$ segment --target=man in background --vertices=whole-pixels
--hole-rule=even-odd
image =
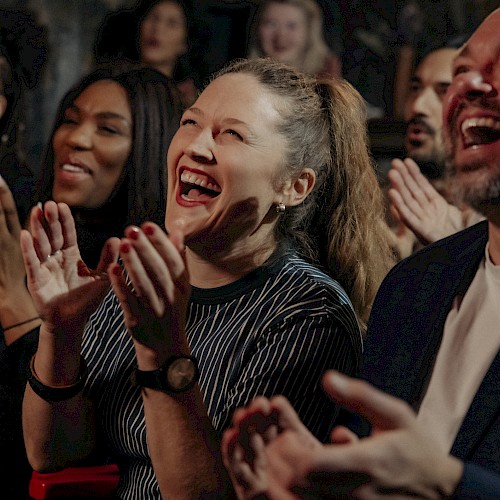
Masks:
[[[448,192],[445,176],[445,153],[442,135],[443,120],[442,116],[443,100],[452,78],[452,62],[458,51],[459,44],[463,41],[463,37],[452,41],[446,46],[432,51],[425,56],[417,67],[411,81],[411,85],[404,107],[404,117],[407,127],[404,139],[404,146],[408,159],[392,161],[388,177],[391,187],[388,192],[394,240],[392,244],[399,259],[405,258],[424,246],[454,233],[481,220],[482,216],[466,205],[456,206],[452,194]]]

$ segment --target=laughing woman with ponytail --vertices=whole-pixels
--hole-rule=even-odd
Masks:
[[[377,228],[383,224],[382,198],[367,150],[363,102],[355,90],[342,80],[321,83],[283,64],[265,59],[234,62],[219,72],[183,116],[167,154],[168,180],[165,232],[153,222],[128,227],[120,241],[110,240],[106,257],[110,261],[117,252],[121,260],[108,263],[106,276],[78,275],[80,256],[74,233],[74,223],[66,204],[49,203],[31,215],[31,233],[23,231],[21,239],[28,283],[42,321],[39,346],[31,369],[36,380],[27,387],[23,413],[26,445],[31,462],[36,470],[49,470],[80,461],[97,449],[105,448],[120,464],[121,477],[118,492],[121,498],[229,498],[234,493],[220,453],[220,436],[231,424],[234,411],[258,396],[286,395],[312,433],[326,442],[340,408],[323,394],[319,381],[324,371],[333,368],[354,376],[358,372],[362,346],[362,332],[376,287],[390,264],[390,247]],[[94,310],[109,280],[112,288]],[[65,443],[57,438],[62,435],[70,437]]]

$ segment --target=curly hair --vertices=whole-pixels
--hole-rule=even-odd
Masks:
[[[279,219],[275,229],[278,242],[292,241],[306,257],[325,268],[329,274],[343,286],[349,295],[359,319],[361,327],[365,328],[376,292],[384,276],[393,264],[393,256],[384,227],[384,208],[383,197],[369,152],[367,135],[365,106],[359,93],[347,82],[341,79],[320,81],[279,62],[263,58],[235,61],[216,74],[243,73],[252,75],[277,98],[277,107],[281,115],[280,131],[287,140],[287,156],[284,160],[284,174],[297,178],[306,166],[316,173],[315,188],[303,203],[295,207],[288,207]]]

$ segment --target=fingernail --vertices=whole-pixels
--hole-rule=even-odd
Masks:
[[[130,245],[127,243],[122,243],[120,247],[120,251],[124,253],[129,253],[130,249]]]
[[[113,274],[116,276],[120,276],[122,273],[121,267],[119,266],[115,266],[112,270]]]
[[[144,233],[148,236],[153,236],[155,232],[155,228],[152,226],[148,225],[143,228]]]
[[[131,227],[128,232],[128,237],[133,240],[135,241],[138,240],[139,236],[139,228],[135,227]]]

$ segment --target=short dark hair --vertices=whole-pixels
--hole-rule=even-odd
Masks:
[[[429,47],[428,49],[419,54],[415,63],[415,67],[419,65],[429,54],[435,51],[442,49],[458,49],[468,40],[472,33],[460,33],[446,39],[443,43]]]

